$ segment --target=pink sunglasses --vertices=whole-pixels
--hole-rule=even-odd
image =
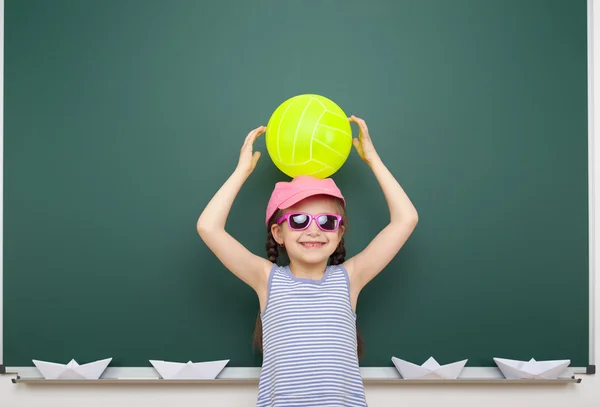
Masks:
[[[299,231],[307,229],[313,219],[315,220],[317,225],[322,231],[331,232],[337,230],[342,221],[342,216],[334,214],[327,214],[313,215],[302,213],[289,213],[277,219],[277,224],[279,224],[286,220],[291,230]]]

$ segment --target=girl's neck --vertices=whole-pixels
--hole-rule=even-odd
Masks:
[[[303,278],[307,279],[318,280],[322,279],[325,273],[327,265],[327,261],[321,264],[302,264],[304,263],[290,261],[289,267],[292,274],[297,278]]]

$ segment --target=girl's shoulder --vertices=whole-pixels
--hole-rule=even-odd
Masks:
[[[348,287],[350,283],[349,278],[349,274],[343,263],[340,263],[342,264],[328,266],[328,273],[331,277],[331,275],[336,275],[343,279],[348,285]]]
[[[327,271],[331,272],[335,272],[340,273],[347,274],[347,271],[343,263],[335,265],[328,265],[327,267]]]
[[[281,275],[279,276],[286,275],[286,277],[289,273],[288,270],[288,266],[275,263],[273,263],[269,274],[269,280],[272,280],[274,275]]]

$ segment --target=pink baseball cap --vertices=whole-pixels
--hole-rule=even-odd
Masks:
[[[322,194],[340,198],[345,206],[346,202],[339,189],[332,178],[320,179],[310,176],[298,176],[291,181],[287,182],[277,182],[267,205],[266,216],[266,225],[268,226],[269,220],[278,209],[285,209],[290,207],[304,199],[312,196]]]

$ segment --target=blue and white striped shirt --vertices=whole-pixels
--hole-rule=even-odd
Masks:
[[[263,363],[260,378],[257,407],[367,407],[357,355],[356,316],[351,306],[348,274],[343,266],[328,266],[322,280],[296,278],[288,267],[274,266],[269,277],[269,292],[266,308],[261,315],[263,330]]]

